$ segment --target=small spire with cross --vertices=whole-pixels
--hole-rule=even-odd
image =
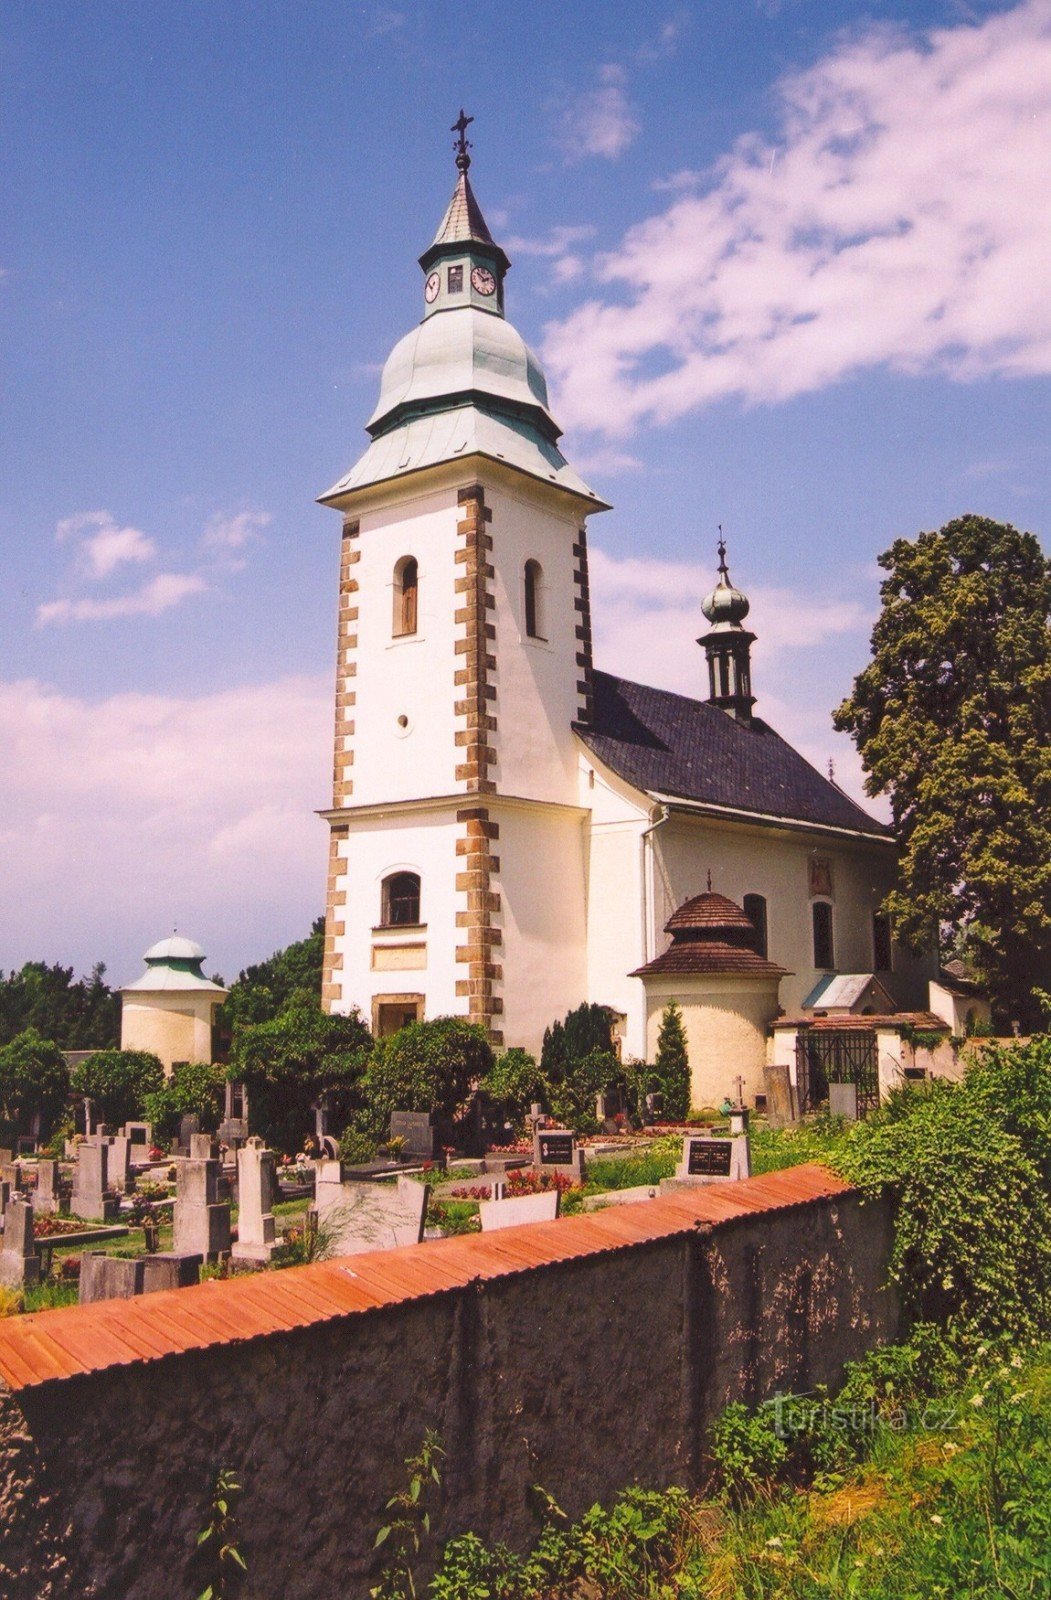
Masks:
[[[718,570],[721,578],[729,583],[729,574],[726,562],[726,545],[721,524],[718,525],[719,539],[717,547],[719,558],[719,565]]]
[[[457,142],[454,148],[456,152],[456,166],[465,175],[471,163],[469,152],[472,144],[466,138],[466,129],[475,119],[466,115],[461,106],[458,120],[453,124],[450,131],[457,133],[458,137]]]
[[[834,760],[831,756],[828,761],[828,777],[831,782],[835,782],[835,767]]]
[[[712,893],[712,877],[711,870],[709,867],[707,874],[707,892]]]

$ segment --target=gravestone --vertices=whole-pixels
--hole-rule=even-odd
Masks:
[[[110,1187],[121,1193],[129,1192],[131,1185],[131,1142],[126,1136],[114,1136],[107,1141],[109,1150],[107,1174]]]
[[[84,1142],[79,1146],[74,1171],[71,1210],[73,1214],[86,1220],[114,1221],[119,1213],[119,1197],[110,1191],[108,1184],[109,1147],[106,1143]]]
[[[0,1219],[4,1216],[12,1197],[12,1191],[9,1183],[0,1180]]]
[[[173,1246],[175,1254],[199,1254],[210,1262],[231,1250],[230,1203],[219,1199],[221,1168],[220,1161],[183,1158],[177,1163]]]
[[[200,1132],[200,1118],[195,1114],[187,1114],[182,1117],[180,1121],[178,1144],[180,1154],[189,1155],[191,1138]]]
[[[422,1242],[428,1197],[427,1185],[400,1176],[394,1184],[366,1184],[333,1180],[340,1169],[339,1162],[319,1162],[315,1206],[319,1227],[331,1233],[330,1253],[335,1256],[382,1250]]]
[[[37,1162],[37,1183],[32,1195],[32,1202],[35,1214],[57,1214],[60,1209],[60,1186],[59,1164],[56,1160],[44,1159]]]
[[[858,1086],[852,1082],[829,1082],[829,1115],[838,1115],[851,1122],[858,1120]]]
[[[583,1152],[577,1144],[575,1134],[567,1130],[544,1130],[534,1127],[534,1143],[533,1166],[539,1171],[551,1173],[562,1173],[570,1177],[576,1182],[584,1182],[584,1161]]]
[[[214,1160],[219,1158],[218,1141],[210,1134],[197,1132],[190,1135],[189,1143],[189,1154],[191,1160]]]
[[[238,1218],[238,1240],[233,1246],[232,1254],[235,1258],[268,1262],[276,1249],[276,1226],[273,1209],[278,1193],[274,1153],[266,1149],[261,1139],[253,1137],[237,1153],[239,1207]]]
[[[766,1114],[769,1125],[772,1129],[780,1129],[793,1125],[797,1119],[794,1087],[791,1082],[789,1066],[785,1065],[771,1065],[764,1068],[764,1077],[766,1089]]]
[[[34,1286],[40,1281],[40,1257],[34,1249],[33,1209],[28,1200],[11,1200],[6,1208],[3,1247],[0,1251],[0,1283],[10,1287]]]
[[[23,1178],[21,1166],[16,1162],[9,1160],[0,1164],[0,1181],[8,1183],[12,1193],[22,1190]]]
[[[89,1251],[82,1253],[80,1258],[79,1303],[84,1304],[111,1299],[132,1298],[142,1292],[144,1276],[144,1257],[123,1258]]]
[[[200,1279],[200,1270],[203,1259],[200,1254],[180,1254],[173,1252],[163,1252],[142,1257],[143,1271],[142,1294],[197,1285]]]
[[[132,1167],[148,1165],[150,1160],[149,1152],[152,1146],[152,1124],[148,1122],[125,1122],[122,1132],[124,1137],[128,1139],[130,1150],[130,1163]]]
[[[435,1158],[436,1132],[431,1114],[402,1111],[394,1111],[391,1115],[389,1137],[405,1139],[404,1153],[412,1162],[430,1161]]]
[[[684,1139],[682,1161],[675,1174],[675,1183],[704,1184],[745,1179],[751,1174],[749,1139],[745,1136],[726,1138],[686,1135]]]
[[[509,1198],[483,1200],[478,1204],[482,1233],[530,1223],[556,1220],[559,1209],[559,1194],[556,1189],[539,1193]]]

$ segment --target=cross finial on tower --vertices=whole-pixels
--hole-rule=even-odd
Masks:
[[[712,891],[712,877],[711,870],[709,867],[707,874],[707,890],[710,894]]]
[[[468,125],[474,121],[473,117],[466,116],[461,106],[458,120],[453,124],[450,130],[458,134],[458,140],[454,147],[456,151],[456,165],[461,172],[466,173],[471,163],[471,158],[468,152],[471,146],[465,135]]]
[[[719,556],[719,565],[718,570],[721,577],[728,581],[729,579],[729,574],[726,562],[726,544],[723,536],[721,523],[718,525],[719,539],[717,547]]]
[[[828,774],[830,782],[835,780],[835,772],[834,759],[830,757],[828,763]]]

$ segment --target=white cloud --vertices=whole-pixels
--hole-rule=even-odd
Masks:
[[[575,101],[567,106],[562,116],[561,139],[564,154],[568,160],[575,161],[591,155],[616,160],[627,150],[640,130],[640,126],[628,96],[626,71],[621,65],[609,63],[599,68],[598,85],[580,94]]]
[[[96,598],[62,599],[41,604],[36,610],[36,627],[87,621],[105,621],[134,616],[157,616],[171,609],[191,595],[206,591],[209,587],[205,579],[198,574],[161,573],[136,590],[126,594],[102,600]]]
[[[80,572],[90,579],[105,579],[119,566],[128,562],[139,564],[152,560],[157,550],[154,541],[140,530],[130,526],[120,527],[109,511],[80,512],[60,520],[56,526],[56,538],[60,543],[74,538],[78,545],[77,565]]]
[[[141,951],[175,922],[209,949],[209,964],[232,974],[243,964],[304,933],[323,904],[326,850],[325,829],[312,812],[329,801],[331,746],[331,681],[326,677],[292,678],[190,698],[130,693],[92,702],[35,681],[0,683],[0,846],[6,866],[0,877],[0,917],[6,965],[36,956],[78,962],[82,970],[99,957],[110,962],[111,981],[127,982],[139,974]]]
[[[209,520],[201,539],[201,548],[208,552],[224,555],[239,552],[260,537],[262,532],[272,521],[270,514],[262,512],[243,512],[234,515],[214,514]]]
[[[776,142],[749,134],[710,172],[705,192],[677,197],[666,210],[628,231],[619,249],[597,261],[597,275],[610,289],[546,331],[546,359],[565,421],[608,434],[627,433],[643,418],[666,422],[720,397],[738,395],[750,402],[777,402],[880,364],[905,373],[944,373],[958,380],[1051,373],[1051,185],[1047,181],[1047,151],[1051,144],[1051,0],[1027,0],[1007,13],[917,36],[880,28],[846,39],[813,67],[780,83],[781,124]]]

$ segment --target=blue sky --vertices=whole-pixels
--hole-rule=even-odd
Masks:
[[[599,664],[701,693],[698,603],[711,574],[716,524],[725,526],[734,578],[754,597],[759,710],[857,794],[861,777],[850,745],[830,733],[829,712],[865,660],[877,589],[876,554],[892,540],[972,509],[1048,534],[1051,341],[1051,4],[832,4],[809,0],[716,0],[658,6],[522,3],[435,5],[14,0],[0,18],[0,523],[0,967],[38,956],[84,967],[102,958],[117,982],[137,975],[141,950],[177,920],[227,975],[302,932],[322,903],[328,775],[338,519],[313,501],[359,454],[383,357],[420,313],[418,254],[430,239],[454,181],[449,127],[461,103],[475,116],[473,182],[490,224],[512,258],[508,314],[544,358],[568,454],[616,508],[592,523]]]

